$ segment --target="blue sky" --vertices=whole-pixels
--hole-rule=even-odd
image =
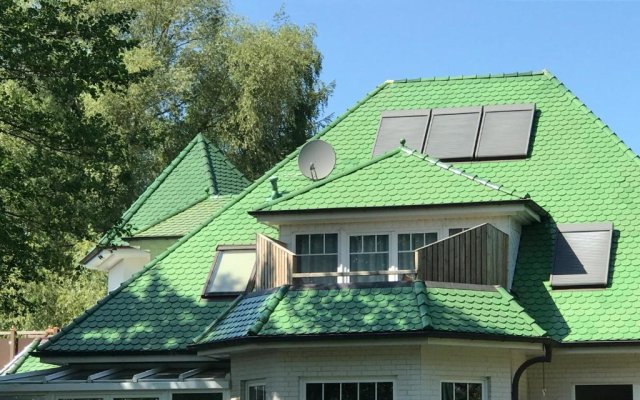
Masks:
[[[231,9],[253,22],[269,22],[282,5],[292,22],[302,25],[314,24],[318,34],[316,42],[323,55],[323,81],[336,81],[336,88],[325,113],[339,115],[383,81],[389,79],[527,71],[548,69],[561,80],[623,139],[636,153],[640,153],[640,1],[477,1],[339,0],[231,0]]]

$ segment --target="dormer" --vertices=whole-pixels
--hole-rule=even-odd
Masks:
[[[277,198],[251,213],[260,222],[279,229],[277,240],[261,237],[256,242],[256,287],[263,288],[285,284],[331,284],[402,280],[415,278],[448,282],[510,286],[514,273],[521,227],[541,220],[543,211],[528,197],[406,148],[402,147],[368,161],[357,167],[341,172],[334,172],[330,178],[310,184],[308,188]]]

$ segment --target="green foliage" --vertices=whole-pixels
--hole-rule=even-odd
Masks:
[[[128,158],[124,162],[143,186],[185,146],[197,133],[201,133],[218,145],[243,173],[253,180],[310,136],[332,89],[332,84],[326,85],[319,79],[322,58],[314,43],[315,33],[313,28],[296,26],[280,16],[272,26],[252,25],[230,14],[223,3],[201,0],[172,0],[120,2],[113,0],[104,4],[111,10],[120,10],[124,7],[131,7],[139,14],[132,26],[132,34],[141,44],[126,54],[129,71],[137,71],[141,68],[154,68],[153,74],[137,84],[131,85],[126,93],[110,93],[91,103],[91,109],[105,116],[129,144]],[[141,187],[133,192],[140,193]]]
[[[125,192],[129,173],[114,166],[123,153],[123,146],[112,134],[105,120],[98,114],[87,115],[84,104],[86,98],[96,98],[105,91],[115,92],[136,78],[126,70],[122,53],[137,44],[127,37],[131,13],[89,12],[93,2],[86,0],[68,1],[44,0],[35,2],[0,0],[0,227],[0,310],[26,306],[20,284],[36,279],[44,279],[43,270],[61,271],[72,266],[72,248],[74,243],[110,226],[121,207],[120,193]]]
[[[105,273],[80,269],[64,275],[48,271],[44,272],[41,281],[24,283],[19,290],[27,302],[31,305],[32,311],[27,313],[10,313],[0,317],[0,329],[6,330],[13,326],[23,329],[34,330],[43,330],[49,327],[61,327],[67,324],[84,311],[94,305],[97,299],[106,294],[107,281]]]

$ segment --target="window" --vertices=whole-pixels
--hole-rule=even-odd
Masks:
[[[338,235],[335,233],[327,234],[316,234],[296,235],[296,255],[298,255],[298,272],[303,273],[326,272],[337,272],[338,264]],[[313,283],[317,284],[326,283],[337,283],[337,277],[315,277],[311,278],[300,278],[300,283]]]
[[[414,250],[437,241],[437,233],[432,232],[430,233],[412,233],[398,234],[398,269],[402,270],[409,269],[415,269]]]
[[[494,105],[440,109],[400,110],[383,112],[373,152],[374,156],[378,155],[397,147],[401,139],[406,139],[406,146],[440,159],[463,160],[522,158],[527,156],[535,112],[535,104],[520,104],[516,105]]]
[[[441,400],[483,400],[483,384],[479,382],[442,382],[441,387]]]
[[[600,400],[604,399],[611,400],[633,400],[633,386],[630,384],[616,384],[614,385],[575,385],[575,400]]]
[[[255,246],[250,245],[244,246],[225,246],[221,245],[216,248],[217,253],[203,293],[203,297],[213,297],[217,295],[224,295],[237,294],[245,291],[254,268],[256,257]]]
[[[307,383],[305,390],[305,400],[393,400],[393,382],[337,382],[333,383]]]
[[[350,236],[349,269],[350,272],[363,271],[385,271],[389,270],[389,235],[356,235]],[[375,275],[371,276],[353,275],[350,278],[350,282],[360,282],[383,281],[388,279],[385,275]]]
[[[172,400],[222,400],[223,398],[222,393],[201,392],[203,393],[176,393],[172,394]]]
[[[608,279],[613,223],[574,224],[558,224],[558,235],[556,240],[553,269],[551,277],[551,285],[555,287],[588,286],[606,286]]]
[[[265,383],[261,382],[259,383],[251,383],[247,385],[248,400],[266,400],[266,388]]]

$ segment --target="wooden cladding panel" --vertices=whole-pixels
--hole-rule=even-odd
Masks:
[[[415,251],[416,263],[419,279],[430,281],[492,285],[501,285],[507,288],[509,240],[507,235],[490,224],[484,224],[479,226],[426,246]]]
[[[296,269],[296,259],[295,254],[288,249],[283,243],[258,233],[256,240],[256,290],[262,290],[276,287],[291,283],[292,279],[292,274]]]

